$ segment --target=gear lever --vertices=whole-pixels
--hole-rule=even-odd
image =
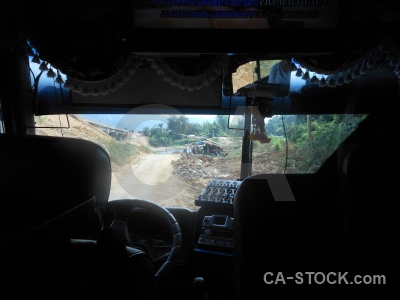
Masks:
[[[193,281],[193,286],[195,294],[195,298],[193,299],[200,300],[205,300],[209,299],[206,294],[205,287],[205,281],[203,277],[195,277]]]

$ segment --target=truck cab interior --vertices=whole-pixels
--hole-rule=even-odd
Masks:
[[[243,300],[248,299],[391,299],[399,290],[399,247],[397,241],[399,220],[395,205],[400,164],[397,147],[400,140],[398,117],[400,97],[400,4],[392,1],[123,1],[0,0],[0,53],[3,58],[0,76],[0,168],[2,292],[12,298],[71,299]]]

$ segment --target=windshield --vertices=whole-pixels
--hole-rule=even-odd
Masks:
[[[80,138],[90,140],[104,147],[110,156],[113,170],[110,200],[125,198],[135,198],[153,201],[166,207],[184,207],[196,211],[195,199],[212,179],[231,180],[241,180],[241,168],[250,166],[251,174],[272,173],[314,173],[337,148],[340,143],[354,130],[366,115],[295,115],[275,116],[264,119],[266,132],[270,141],[254,139],[249,143],[251,162],[242,163],[243,143],[248,144],[244,132],[232,123],[233,118],[227,115],[136,115],[94,114],[92,115],[56,115],[36,117],[37,134]]]

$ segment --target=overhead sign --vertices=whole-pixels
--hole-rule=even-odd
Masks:
[[[341,23],[341,11],[345,8],[342,1],[324,0],[149,0],[135,2],[133,14],[134,22],[134,28],[165,28],[174,29],[178,28],[223,29],[261,29],[294,27],[308,29],[334,29],[339,27]]]

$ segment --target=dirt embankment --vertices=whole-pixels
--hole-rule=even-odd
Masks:
[[[100,140],[109,140],[113,138],[100,129],[91,125],[91,124],[84,119],[78,116],[74,115],[49,115],[47,116],[39,116],[35,118],[36,124],[36,134],[40,135],[51,136],[59,136],[68,137],[79,138],[96,142]]]

